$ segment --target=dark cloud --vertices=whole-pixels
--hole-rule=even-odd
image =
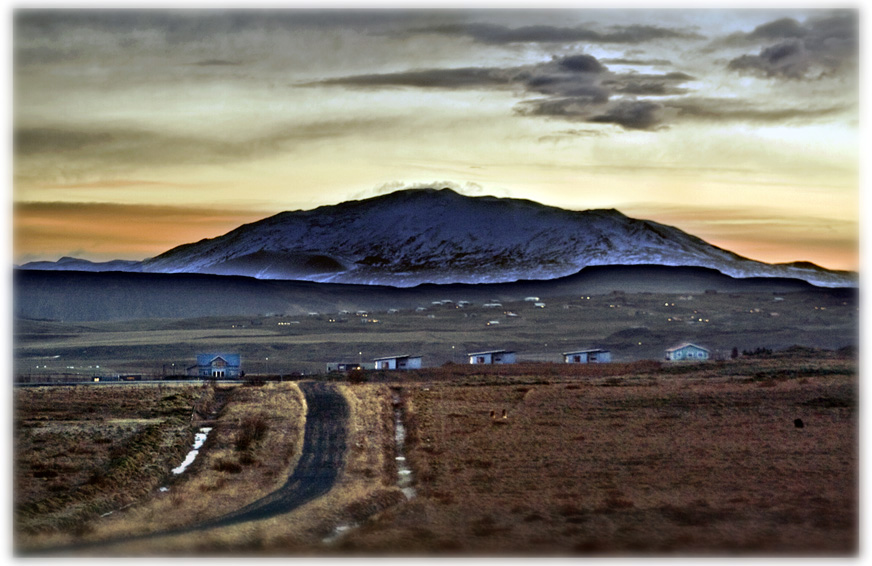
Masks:
[[[515,111],[524,116],[538,116],[593,123],[616,125],[628,130],[656,130],[664,127],[663,106],[659,103],[643,100],[620,100],[603,105],[592,105],[587,99],[568,98],[527,101],[518,106]]]
[[[767,77],[793,80],[812,79],[834,76],[847,72],[856,72],[856,65],[859,55],[859,26],[857,11],[843,11],[824,17],[811,19],[804,23],[789,19],[781,19],[759,26],[747,34],[735,34],[728,39],[731,44],[768,44],[757,53],[742,55],[731,60],[727,68],[733,71]]]
[[[635,44],[664,39],[704,39],[704,37],[690,31],[646,25],[614,26],[603,32],[584,27],[562,27],[547,25],[535,25],[512,28],[500,25],[483,23],[471,23],[469,24],[452,24],[414,29],[406,32],[401,32],[401,35],[422,34],[434,34],[452,36],[468,37],[477,42],[488,44],[551,43],[571,43],[575,42]]]
[[[359,87],[384,87],[453,88],[499,87],[508,85],[512,82],[511,71],[493,68],[472,68],[416,70],[396,73],[356,75],[325,80],[307,84],[302,86],[325,85],[337,85]]]
[[[808,35],[809,31],[800,24],[797,20],[790,18],[783,18],[756,27],[752,32],[748,33],[745,37],[750,41],[794,38],[801,38]]]
[[[206,59],[208,60],[203,60],[192,63],[192,65],[199,66],[238,66],[242,65],[242,62],[238,61],[225,60],[221,59]]]
[[[651,130],[658,128],[662,124],[661,105],[650,101],[620,101],[609,108],[603,113],[588,118],[588,122],[616,124],[626,129]]]
[[[757,55],[744,55],[730,61],[728,68],[735,71],[755,71],[768,77],[781,77],[795,79],[803,78],[812,65],[812,59],[801,41],[789,41],[765,48]]]
[[[455,89],[511,88],[546,97],[522,102],[515,109],[516,114],[615,124],[628,129],[659,129],[662,120],[653,103],[635,101],[634,96],[677,96],[688,92],[680,84],[693,80],[693,76],[680,72],[659,74],[647,73],[613,73],[595,57],[587,54],[575,54],[534,65],[504,69],[492,68],[430,69],[385,74],[359,75],[329,79],[307,85],[365,87],[370,88],[401,87]]]
[[[850,110],[847,106],[839,105],[822,106],[817,108],[799,107],[761,108],[752,102],[733,99],[705,98],[671,99],[663,104],[667,107],[678,111],[677,119],[703,121],[765,123],[784,123],[799,122],[806,123],[828,118]]]
[[[685,88],[672,86],[663,82],[649,81],[640,81],[628,80],[613,89],[615,93],[640,96],[664,96],[671,95],[671,96],[688,94],[689,90]]]
[[[618,58],[605,58],[600,61],[606,64],[634,66],[668,66],[672,64],[671,61],[663,59],[640,59]]]
[[[245,32],[278,32],[312,28],[332,28],[343,27],[368,30],[387,30],[396,26],[413,24],[430,15],[439,20],[439,12],[382,10],[224,10],[97,9],[20,9],[15,11],[13,23],[17,37],[28,35],[51,37],[78,30],[88,30],[121,35],[145,31],[160,32],[170,43],[184,43]]]
[[[682,83],[695,80],[693,76],[680,72],[672,72],[664,74],[652,74],[630,73],[615,76],[615,78],[603,81],[603,85],[611,89],[614,93],[644,96],[682,95],[687,93],[688,89],[676,85],[675,83]]]
[[[581,55],[568,56],[559,60],[559,66],[563,69],[575,73],[603,73],[606,69],[594,56],[583,54]]]

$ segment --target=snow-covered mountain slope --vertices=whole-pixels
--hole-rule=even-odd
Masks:
[[[265,279],[293,279],[326,282],[412,286],[424,283],[490,283],[532,279],[551,279],[575,273],[590,265],[637,265],[696,266],[712,268],[734,277],[785,277],[802,279],[819,286],[855,286],[851,274],[827,271],[810,264],[772,265],[754,261],[711,245],[676,228],[654,222],[629,218],[615,210],[568,211],[525,200],[490,197],[465,197],[449,189],[410,189],[374,198],[304,211],[287,212],[238,228],[221,237],[181,246],[142,263],[143,272],[245,275]]]
[[[732,277],[783,277],[801,279],[821,287],[856,286],[856,274],[830,271],[805,263],[774,265],[753,261],[707,243],[676,228],[654,222],[629,218],[615,210],[570,211],[525,200],[490,197],[466,197],[448,189],[412,189],[359,201],[352,201],[305,211],[286,212],[238,228],[222,236],[182,245],[126,270],[162,273],[196,273],[249,276],[264,279],[285,279],[408,287],[424,283],[493,283],[556,278],[576,273],[587,266],[634,265],[693,266],[712,268]]]

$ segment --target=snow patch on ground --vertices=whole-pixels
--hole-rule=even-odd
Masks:
[[[212,429],[211,427],[202,427],[198,433],[196,433],[192,449],[187,455],[181,465],[171,471],[173,474],[178,475],[182,473],[195,461],[200,449],[206,441],[208,434]]]

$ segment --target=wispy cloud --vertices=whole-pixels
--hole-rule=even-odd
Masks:
[[[636,44],[665,39],[700,40],[706,38],[691,30],[672,28],[650,25],[637,25],[613,26],[600,30],[585,26],[567,27],[548,25],[535,25],[515,27],[484,23],[465,23],[415,28],[402,32],[403,35],[424,34],[433,34],[460,37],[467,37],[477,42],[488,44],[551,43],[562,43],[585,42],[603,44]]]
[[[256,159],[295,151],[301,146],[378,131],[384,131],[397,124],[397,120],[386,118],[331,120],[274,126],[264,133],[239,140],[234,134],[223,138],[180,134],[131,128],[108,128],[30,127],[23,126],[15,129],[13,137],[13,152],[16,163],[16,177],[21,178],[42,179],[41,183],[52,183],[53,171],[78,172],[99,172],[103,175],[116,175],[139,166],[158,167],[186,165],[218,164]],[[74,178],[74,182],[89,182],[82,178]]]
[[[486,68],[470,67],[468,68],[414,70],[409,71],[383,74],[368,74],[334,78],[305,84],[300,86],[313,86],[320,85],[327,86],[336,85],[356,87],[406,87],[452,89],[498,87],[504,87],[512,84],[512,71],[495,68]]]
[[[195,66],[209,67],[214,66],[218,67],[227,66],[238,66],[242,65],[242,61],[238,61],[219,59],[204,59],[191,64]]]

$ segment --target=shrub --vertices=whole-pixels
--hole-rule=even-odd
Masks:
[[[269,428],[269,426],[263,414],[247,416],[243,419],[235,439],[235,446],[237,450],[242,451],[248,450],[251,446],[264,438]]]
[[[233,474],[241,473],[243,468],[239,463],[231,460],[221,459],[212,467],[217,471],[225,472]]]
[[[367,376],[362,370],[358,369],[354,369],[350,371],[349,370],[347,378],[350,385],[359,384],[367,382]]]

